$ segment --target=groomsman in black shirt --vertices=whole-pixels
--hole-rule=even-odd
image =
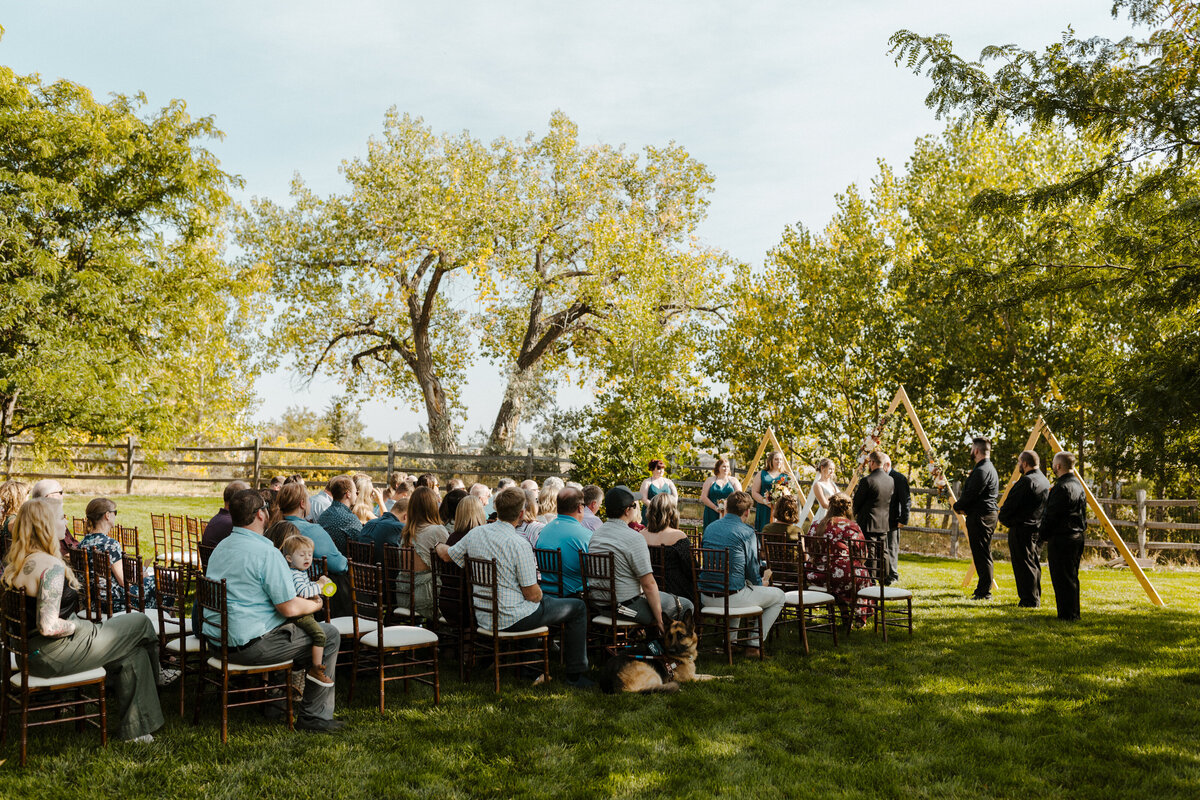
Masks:
[[[883,541],[886,548],[891,502],[894,490],[894,482],[883,465],[887,455],[875,450],[868,457],[869,474],[858,482],[853,499],[853,509],[856,521],[865,538],[870,540]]]
[[[906,476],[892,468],[890,457],[883,454],[883,468],[894,481],[894,490],[890,501],[889,518],[889,527],[886,543],[889,572],[884,585],[888,585],[898,580],[899,528],[909,523],[911,502],[910,484]]]
[[[1019,598],[1019,606],[1034,608],[1040,605],[1041,571],[1038,544],[1038,528],[1050,489],[1048,480],[1039,468],[1039,457],[1035,451],[1027,450],[1021,453],[1018,459],[1018,468],[1023,474],[1013,486],[998,514],[999,521],[1009,529],[1008,542],[1011,562]]]
[[[964,515],[975,569],[978,576],[978,583],[972,599],[990,599],[993,580],[993,566],[991,550],[991,542],[997,523],[997,501],[999,490],[999,480],[997,472],[990,459],[991,444],[987,438],[978,437],[972,440],[971,451],[975,464],[953,509]]]
[[[1063,620],[1078,620],[1080,616],[1080,591],[1078,571],[1084,545],[1087,520],[1087,499],[1083,484],[1074,472],[1075,458],[1072,453],[1060,452],[1053,457],[1052,468],[1058,478],[1049,493],[1039,529],[1039,539],[1047,543],[1049,571],[1055,593],[1058,619]]]

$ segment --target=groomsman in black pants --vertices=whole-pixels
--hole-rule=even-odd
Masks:
[[[991,444],[987,438],[978,437],[972,440],[971,451],[975,464],[953,509],[964,515],[975,569],[978,576],[978,583],[972,599],[981,600],[990,598],[993,579],[993,567],[991,551],[991,542],[997,523],[997,501],[999,490],[999,480],[997,472],[990,459]]]
[[[1047,543],[1049,570],[1056,599],[1058,619],[1063,620],[1078,620],[1080,616],[1080,590],[1078,572],[1084,546],[1087,514],[1087,497],[1082,483],[1074,472],[1075,458],[1072,453],[1060,452],[1053,457],[1052,468],[1058,479],[1049,493],[1039,529],[1039,539]]]
[[[899,535],[899,528],[909,522],[911,502],[910,484],[906,476],[893,468],[889,457],[885,453],[883,467],[894,481],[894,489],[890,503],[889,516],[889,527],[886,546],[889,571],[885,584],[889,585],[898,579],[898,556],[900,548]]]
[[[1038,544],[1038,530],[1050,488],[1048,480],[1039,468],[1039,457],[1035,451],[1025,450],[1018,457],[1018,468],[1023,474],[1013,486],[998,514],[999,522],[1009,528],[1008,541],[1011,562],[1018,593],[1020,607],[1036,608],[1040,605],[1041,571]]]
[[[882,464],[889,458],[880,451],[873,451],[868,458],[868,465],[872,471],[857,484],[853,500],[853,509],[856,521],[865,538],[869,540],[883,541],[885,546],[885,560],[891,501],[894,491],[894,482]]]

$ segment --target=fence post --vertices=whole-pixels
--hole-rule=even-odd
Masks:
[[[395,446],[394,442],[388,442],[387,459],[387,473],[384,481],[385,485],[390,485],[391,476],[394,471],[395,457]]]
[[[525,480],[533,480],[534,464],[534,448],[530,445],[527,450],[525,474]]]
[[[252,487],[257,490],[259,488],[261,461],[261,441],[259,437],[255,437],[253,445]]]
[[[134,478],[134,440],[132,435],[128,435],[126,445],[126,487],[125,492],[127,495],[131,494]]]
[[[958,517],[956,514],[951,513],[949,519],[952,526],[952,533],[950,549],[950,558],[957,558],[958,554],[958,546],[961,533],[960,531]],[[961,481],[955,481],[953,485],[954,496],[958,496],[961,490]]]
[[[1146,493],[1145,489],[1137,489],[1136,494],[1138,557],[1143,559],[1147,557],[1147,531],[1146,524],[1147,520]]]

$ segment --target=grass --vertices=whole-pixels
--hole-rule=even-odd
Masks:
[[[958,588],[965,562],[910,555],[902,559],[903,583],[916,593],[917,629],[911,638],[902,632],[886,645],[867,629],[834,647],[819,637],[810,656],[801,655],[789,628],[765,663],[701,658],[702,671],[733,675],[733,680],[687,685],[678,696],[611,696],[576,692],[558,682],[532,688],[508,679],[497,697],[483,678],[462,686],[451,661],[443,662],[443,702],[435,708],[426,689],[388,689],[388,710],[381,719],[368,691],[348,705],[339,685],[338,714],[352,726],[335,737],[293,734],[248,712],[232,712],[230,744],[219,744],[216,713],[207,709],[198,728],[171,716],[152,746],[114,743],[101,751],[94,736],[63,728],[34,732],[28,768],[18,769],[10,742],[0,769],[0,797],[78,798],[82,789],[93,796],[242,798],[409,797],[740,797],[1069,798],[1116,797],[1194,798],[1200,794],[1200,687],[1197,573],[1183,570],[1150,573],[1167,607],[1153,608],[1129,572],[1090,568],[1083,573],[1083,621],[1058,624],[1046,575],[1047,607],[1017,610],[1011,573],[1000,564],[998,600],[974,604]]]

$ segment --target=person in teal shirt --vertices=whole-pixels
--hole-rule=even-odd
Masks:
[[[583,493],[570,486],[559,491],[557,502],[557,517],[540,530],[537,545],[538,549],[561,550],[563,596],[576,596],[583,590],[581,570],[582,554],[587,551],[593,533],[582,524],[583,512]],[[556,592],[558,584],[543,577],[540,583],[544,592]]]
[[[759,532],[771,519],[771,502],[768,496],[776,482],[780,480],[784,473],[784,457],[781,451],[773,451],[768,458],[767,467],[756,474],[750,485],[750,493],[755,501],[754,530]]]
[[[719,457],[714,464],[711,475],[702,486],[700,494],[701,500],[704,507],[703,516],[703,527],[705,528],[723,515],[722,505],[733,492],[742,491],[742,487],[739,480],[731,474],[729,462],[725,457]]]
[[[649,504],[656,495],[668,493],[678,498],[678,492],[674,482],[665,477],[666,465],[661,459],[654,459],[649,462],[648,466],[651,476],[642,482],[639,493],[639,498],[642,502],[641,517],[644,526]]]

